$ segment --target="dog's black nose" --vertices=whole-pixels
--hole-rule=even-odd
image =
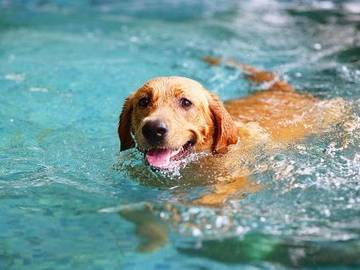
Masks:
[[[147,141],[151,144],[155,145],[163,142],[167,134],[168,130],[165,123],[159,120],[154,120],[152,121],[147,121],[143,127],[142,130],[143,135]]]

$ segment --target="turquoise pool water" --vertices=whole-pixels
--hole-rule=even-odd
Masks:
[[[185,1],[181,2],[160,0],[145,4],[140,1],[22,1],[0,0],[0,269],[276,269],[296,267],[331,269],[359,268],[360,262],[360,36],[360,5],[355,1],[299,1],[293,2],[269,0],[247,1]],[[182,199],[197,197],[206,187],[187,186],[179,176],[171,178],[166,184],[145,185],[130,177],[127,170],[141,166],[134,151],[119,153],[119,144],[116,132],[118,115],[125,97],[150,77],[162,75],[182,75],[196,79],[225,99],[243,96],[254,90],[239,72],[221,67],[210,68],[199,59],[207,54],[233,57],[242,62],[277,71],[301,91],[305,90],[320,98],[344,97],[353,109],[352,121],[318,137],[313,137],[287,150],[259,160],[258,166],[268,168],[253,175],[254,180],[266,185],[265,190],[230,202],[221,209],[200,208],[182,203]],[[144,253],[136,249],[142,240],[136,234],[134,225],[118,214],[117,208],[149,202],[155,206],[154,217],[170,223],[168,243],[156,252]],[[180,217],[177,223],[168,218],[174,208]]]

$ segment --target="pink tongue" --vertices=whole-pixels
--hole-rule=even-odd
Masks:
[[[159,168],[164,168],[169,167],[170,163],[170,159],[172,155],[173,151],[168,149],[155,149],[153,150],[149,150],[146,154],[146,159],[151,166]]]

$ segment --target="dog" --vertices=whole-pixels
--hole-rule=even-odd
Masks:
[[[184,174],[189,174],[193,185],[210,185],[212,191],[190,202],[190,204],[208,207],[221,207],[229,198],[259,191],[264,188],[250,179],[254,172],[252,165],[257,164],[262,157],[287,147],[310,135],[319,134],[344,121],[350,113],[346,102],[342,99],[320,100],[309,94],[298,93],[289,83],[278,78],[274,73],[257,69],[248,65],[240,64],[233,60],[224,60],[220,58],[204,57],[204,61],[211,65],[219,65],[242,70],[252,82],[265,85],[265,89],[256,92],[246,97],[223,102],[198,82],[185,77],[158,77],[148,81],[126,99],[119,118],[118,133],[121,144],[121,151],[136,147],[144,156],[146,164],[155,170],[161,172],[185,165]],[[154,251],[164,245],[168,239],[167,224],[178,224],[180,215],[170,203],[164,206],[171,217],[165,221],[155,215],[154,205],[148,203],[140,204],[123,206],[118,210],[121,216],[136,225],[136,231],[142,241],[138,248],[142,252]],[[196,163],[188,163],[188,157],[194,153],[204,153],[208,153]],[[152,181],[152,176],[141,182],[148,184]],[[134,175],[144,175],[137,171]],[[131,171],[136,169],[131,167]],[[185,177],[180,181],[185,181]]]
[[[193,152],[205,152],[209,154],[204,160],[210,170],[226,172],[208,181],[213,185],[213,191],[192,202],[206,206],[218,206],[239,192],[255,192],[262,188],[249,180],[250,170],[245,166],[234,166],[240,159],[255,162],[256,156],[252,154],[257,149],[268,152],[287,146],[313,134],[319,134],[342,121],[347,112],[346,102],[340,98],[329,100],[320,100],[309,94],[299,93],[288,83],[280,78],[274,73],[257,69],[248,65],[241,64],[233,60],[226,60],[209,56],[202,59],[210,65],[221,65],[242,70],[253,83],[266,85],[265,89],[256,92],[246,97],[223,102],[215,95],[198,82],[188,78],[175,76],[154,78],[150,80],[137,90],[126,98],[119,118],[118,133],[121,144],[121,151],[135,147],[144,154],[145,162],[153,169],[163,171],[178,166]]]

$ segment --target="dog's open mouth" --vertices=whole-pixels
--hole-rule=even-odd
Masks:
[[[181,159],[185,158],[187,155],[191,153],[191,150],[194,143],[192,141],[188,141],[185,145],[176,150],[165,148],[154,148],[149,150],[145,152],[145,159],[146,161],[151,167],[161,169],[167,169],[175,167]]]

